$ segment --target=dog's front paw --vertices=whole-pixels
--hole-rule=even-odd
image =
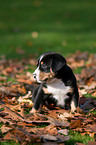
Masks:
[[[32,114],[34,114],[38,112],[35,108],[31,108],[33,109],[29,112]]]

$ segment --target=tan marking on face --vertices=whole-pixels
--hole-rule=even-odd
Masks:
[[[73,88],[70,88],[69,91],[69,93],[72,93],[73,92]]]
[[[53,72],[47,73],[40,71],[39,77],[41,82],[42,81],[43,81],[47,79],[47,82],[51,80],[53,77],[54,79],[55,74]]]
[[[50,68],[50,72],[53,73],[52,68]]]
[[[41,64],[42,66],[44,62],[41,62]]]
[[[43,87],[43,90],[45,94],[51,94],[49,93],[47,88]]]

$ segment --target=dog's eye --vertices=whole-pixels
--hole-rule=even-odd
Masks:
[[[47,69],[46,63],[45,65],[44,63],[40,66],[45,69],[46,67]]]

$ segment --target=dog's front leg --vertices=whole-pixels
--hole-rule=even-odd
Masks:
[[[32,113],[40,112],[40,111],[44,103],[44,96],[43,85],[45,84],[40,84],[40,85],[37,90],[37,93],[35,92],[32,97],[34,98],[34,104],[31,111],[29,112]],[[34,96],[35,95],[37,96]]]

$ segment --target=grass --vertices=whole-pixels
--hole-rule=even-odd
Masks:
[[[69,132],[70,136],[70,140],[66,141],[65,144],[66,145],[75,145],[76,142],[83,143],[87,145],[88,141],[92,141],[94,140],[90,137],[88,136],[90,135],[86,135],[82,136],[80,133],[71,131]]]
[[[80,0],[82,1],[76,0],[72,1],[72,0],[67,1],[67,0],[54,1],[34,0],[33,1],[29,0],[28,1],[24,0],[19,1],[19,0],[6,0],[1,2],[0,7],[0,55],[5,54],[8,58],[12,58],[16,57],[21,58],[25,56],[26,57],[30,54],[35,54],[39,55],[43,52],[48,51],[56,51],[66,56],[70,53],[74,53],[77,49],[83,51],[87,50],[90,52],[95,53],[96,51],[96,28],[95,30],[96,24],[96,11],[95,7],[96,1],[94,0],[84,0],[86,1]],[[19,48],[25,50],[25,54],[18,54],[16,50]],[[37,38],[32,37],[32,32],[34,32],[35,30],[38,34]]]
[[[36,57],[42,53],[48,51],[55,51],[60,53],[66,56],[70,53],[70,54],[75,52],[77,50],[83,51],[87,51],[90,53],[96,53],[96,0],[79,0],[73,0],[75,1],[69,0],[58,0],[60,1],[54,0],[56,1],[48,0],[27,0],[29,1],[23,0],[4,0],[6,1],[1,0],[0,7],[0,56],[5,55],[8,59],[17,58],[27,57],[31,54]],[[80,137],[82,136],[78,133],[74,133],[70,132],[71,138],[66,144],[70,144],[72,141],[74,145],[76,141],[86,143],[91,138],[87,136]],[[2,145],[6,145],[10,144],[15,145],[14,141],[10,142],[0,143]],[[20,54],[16,51],[19,49],[23,50],[26,52]],[[36,38],[32,36],[33,32],[37,32],[37,34],[38,34]],[[79,69],[75,70],[76,73],[82,71]],[[7,80],[10,81],[10,78]]]
[[[14,142],[16,141],[11,140],[10,141],[0,142],[0,145],[19,145],[21,144]]]

